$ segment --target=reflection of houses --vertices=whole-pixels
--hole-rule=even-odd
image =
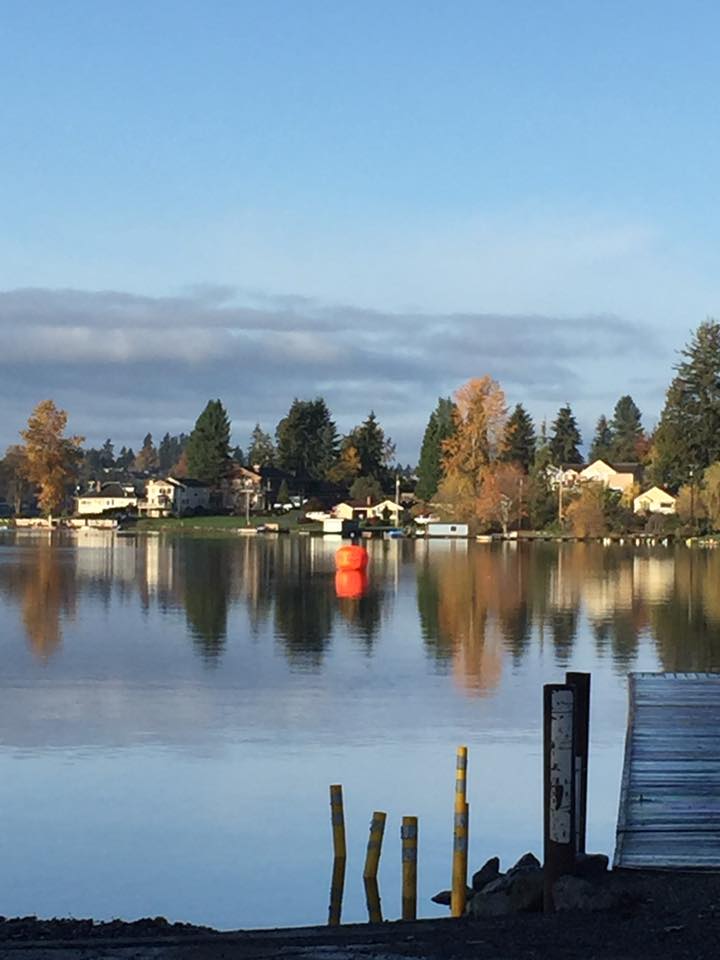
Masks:
[[[136,509],[138,505],[138,498],[131,486],[125,486],[119,483],[113,482],[104,484],[97,490],[85,494],[77,498],[77,514],[83,516],[97,516],[107,512],[116,511],[122,512]]]
[[[165,479],[149,480],[146,487],[146,498],[138,503],[139,511],[149,517],[183,516],[208,509],[210,502],[210,490],[207,485],[195,479],[166,477]]]
[[[633,509],[635,513],[649,513],[672,514],[676,513],[676,498],[657,486],[653,486],[648,490],[635,497],[633,501]]]
[[[333,514],[336,518],[344,520],[367,520],[375,518],[398,524],[403,508],[388,498],[378,502],[358,500],[345,501],[338,504],[333,508]]]

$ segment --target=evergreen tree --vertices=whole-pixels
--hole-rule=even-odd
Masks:
[[[99,461],[102,469],[111,469],[115,466],[114,450],[114,446],[110,438],[107,438],[100,451]]]
[[[236,445],[231,452],[231,457],[234,462],[241,466],[245,466],[245,459],[244,452],[240,446]]]
[[[595,435],[590,450],[589,458],[591,462],[598,459],[602,459],[607,461],[612,457],[613,443],[613,431],[605,415],[601,415],[597,423]]]
[[[303,401],[295,398],[286,417],[281,420],[276,430],[277,444],[277,455],[279,466],[297,477],[308,477],[314,479],[322,479],[327,476],[337,458],[338,437],[336,428],[324,399],[318,398],[312,401]]]
[[[531,527],[535,530],[540,530],[544,529],[555,520],[557,513],[556,498],[551,486],[549,476],[553,459],[551,455],[549,443],[546,436],[546,428],[544,422],[537,446],[535,457],[530,470],[528,498],[528,510]]]
[[[187,445],[188,437],[184,432],[177,436],[172,436],[166,432],[159,445],[158,450],[159,469],[164,473],[170,472],[179,460]]]
[[[681,353],[682,359],[676,367],[677,372],[667,392],[666,401],[655,436],[652,456],[654,481],[675,490],[688,480],[691,472],[705,469],[711,463],[720,459],[720,322],[709,319],[698,327],[690,343]]]
[[[639,446],[644,434],[641,419],[641,412],[630,396],[626,395],[619,399],[615,407],[610,427],[612,434],[611,456],[613,460],[622,463],[637,462],[639,455]]]
[[[382,484],[387,482],[389,477],[388,465],[393,459],[395,448],[390,438],[386,438],[384,431],[378,422],[375,414],[372,410],[363,423],[352,430],[349,436],[350,441],[357,451],[360,463],[360,475],[366,477],[374,477]]]
[[[115,464],[118,469],[125,470],[131,466],[135,460],[135,454],[132,448],[128,448],[123,445],[116,459]]]
[[[519,402],[515,407],[505,426],[501,459],[506,462],[518,464],[527,474],[535,456],[536,438],[534,426],[531,417]]]
[[[188,440],[186,451],[189,476],[216,486],[226,472],[229,459],[230,422],[223,404],[218,399],[209,401],[197,420]]]
[[[142,448],[136,457],[133,465],[134,469],[140,472],[147,472],[151,473],[159,469],[159,462],[158,453],[153,441],[152,434],[148,433],[144,438]]]
[[[454,434],[454,404],[451,398],[439,398],[435,409],[431,414],[425,432],[422,443],[417,473],[418,479],[415,493],[419,500],[430,500],[436,494],[442,475],[443,442]]]
[[[561,464],[579,464],[584,461],[578,447],[582,444],[582,439],[578,429],[576,421],[569,403],[559,409],[557,417],[552,426],[553,434],[550,440],[550,451],[553,463],[557,466]]]
[[[276,451],[271,436],[262,430],[260,424],[257,422],[251,434],[250,443],[247,453],[247,465],[252,468],[256,466],[260,467],[273,465],[276,457]]]

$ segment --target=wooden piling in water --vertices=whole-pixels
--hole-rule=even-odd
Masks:
[[[468,838],[469,810],[466,797],[467,759],[467,747],[461,746],[457,750],[454,814],[453,857],[451,895],[451,915],[458,918],[464,914],[466,902],[467,879]]]
[[[377,879],[377,875],[382,848],[386,818],[386,813],[381,811],[375,811],[372,816],[363,875],[368,913],[369,923],[381,923],[383,919]]]
[[[344,888],[346,861],[346,842],[342,785],[331,785],[330,790],[331,816],[334,856],[330,896],[328,925],[339,925],[341,920],[342,904]]]
[[[543,690],[544,789],[544,910],[551,913],[554,909],[552,893],[554,884],[561,876],[572,873],[574,868],[576,835],[575,824],[576,809],[575,792],[575,688],[567,684],[547,684]]]
[[[574,688],[575,692],[574,752],[575,764],[575,855],[586,853],[589,740],[590,706],[591,675],[587,673],[566,672],[566,683]]]
[[[402,821],[401,834],[402,860],[402,920],[415,920],[417,916],[417,857],[418,835],[418,821],[416,816],[405,816]]]

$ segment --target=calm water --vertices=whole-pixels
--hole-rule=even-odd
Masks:
[[[720,552],[665,548],[373,542],[370,592],[361,602],[336,599],[332,563],[337,543],[308,538],[248,539],[133,538],[91,532],[71,537],[0,534],[0,596],[2,605],[0,709],[0,901],[3,913],[131,918],[150,914],[227,927],[325,922],[331,862],[328,784],[341,781],[345,788],[349,852],[344,920],[365,920],[361,875],[369,818],[375,808],[389,813],[379,884],[387,918],[400,915],[399,822],[404,813],[420,816],[420,910],[425,915],[441,912],[428,899],[449,880],[455,746],[465,742],[470,747],[471,868],[497,852],[506,863],[529,849],[539,852],[541,834],[539,721],[542,685],[573,669],[593,671],[589,848],[612,852],[626,710],[626,673],[632,669],[700,670],[720,666]]]

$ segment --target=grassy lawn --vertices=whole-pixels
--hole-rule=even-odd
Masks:
[[[138,531],[187,532],[215,532],[219,533],[236,531],[247,527],[245,516],[197,516],[197,517],[142,519],[132,528]],[[256,527],[276,523],[281,531],[296,531],[300,529],[311,531],[319,531],[322,527],[317,523],[297,523],[301,515],[298,509],[282,515],[251,516],[249,526]]]

